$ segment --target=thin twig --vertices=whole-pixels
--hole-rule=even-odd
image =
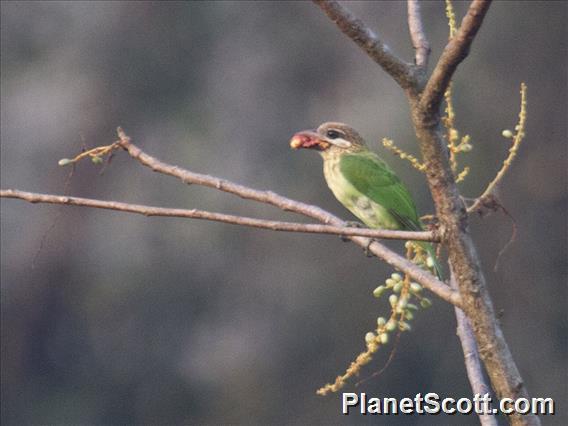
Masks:
[[[55,228],[63,214],[63,206],[61,206],[53,218],[50,225],[43,235],[40,241],[39,246],[34,255],[31,262],[31,269],[35,269],[36,261],[43,249],[43,248],[47,241],[49,235]],[[66,196],[70,191],[70,189],[72,178],[75,172],[75,166],[73,165],[70,170],[65,180],[63,190],[63,192]]]
[[[146,216],[178,217],[208,220],[250,227],[279,231],[305,233],[331,234],[345,236],[361,236],[370,238],[395,239],[399,240],[434,241],[434,234],[428,230],[420,232],[366,229],[316,224],[307,224],[259,219],[241,216],[225,214],[194,209],[186,209],[166,208],[120,202],[99,200],[77,197],[35,193],[9,189],[0,191],[0,198],[12,198],[24,200],[33,203],[43,203],[80,206],[140,214]]]
[[[522,83],[520,92],[521,96],[521,106],[519,114],[519,120],[516,128],[516,132],[513,138],[513,142],[509,150],[509,153],[507,157],[504,161],[501,168],[494,179],[490,183],[482,194],[475,200],[474,204],[467,209],[468,213],[471,213],[476,211],[483,207],[485,203],[489,200],[510,167],[517,154],[521,142],[525,135],[527,104],[526,94],[527,88],[525,83]]]
[[[410,33],[412,44],[415,50],[415,64],[419,67],[425,70],[428,65],[428,61],[431,50],[430,45],[424,32],[419,0],[407,0],[408,19],[409,31]]]
[[[467,56],[472,43],[478,31],[482,24],[484,17],[490,6],[492,0],[474,0],[471,4],[466,15],[463,19],[457,33],[446,46],[431,76],[424,89],[420,102],[421,108],[428,112],[438,111],[445,92],[457,67]]]
[[[346,36],[353,40],[358,46],[366,52],[369,57],[377,63],[404,89],[413,88],[416,84],[415,68],[401,59],[394,54],[387,45],[382,42],[376,34],[346,8],[336,1],[331,0],[313,0],[314,3],[321,8]]]
[[[401,335],[402,335],[402,331],[399,329],[396,334],[392,349],[384,365],[380,370],[376,371],[367,377],[356,382],[353,386],[357,387],[365,383],[374,378],[378,377],[384,373],[390,365],[394,359],[398,349]]]
[[[483,370],[476,343],[474,334],[472,330],[470,321],[461,309],[456,307],[455,311],[457,322],[456,334],[460,340],[464,355],[464,359],[467,375],[472,389],[472,393],[482,395],[491,394],[491,389],[486,380]],[[495,416],[490,414],[484,414],[478,413],[480,422],[482,426],[497,426],[498,423]],[[458,290],[458,286],[453,271],[451,271],[450,285],[454,290]]]
[[[426,171],[426,166],[419,161],[414,155],[407,153],[395,145],[393,141],[387,138],[383,138],[382,143],[383,147],[384,147],[390,151],[395,155],[400,158],[407,161],[411,164],[413,168],[423,173]]]

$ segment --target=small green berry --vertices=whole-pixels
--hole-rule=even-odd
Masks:
[[[384,327],[386,323],[386,319],[383,317],[378,317],[377,319],[377,323],[378,327]]]
[[[365,336],[365,342],[368,344],[372,343],[375,341],[376,337],[376,335],[372,332],[367,332]]]
[[[424,309],[429,308],[432,304],[432,302],[427,298],[423,298],[420,300],[420,304]]]
[[[396,329],[397,325],[397,320],[396,320],[392,318],[386,323],[385,328],[388,331],[393,331]]]
[[[502,136],[506,138],[512,138],[513,136],[513,134],[511,130],[510,130],[507,129],[502,131]]]
[[[402,281],[402,277],[401,275],[397,273],[393,273],[392,275],[391,273],[391,278],[396,281]]]
[[[393,292],[398,293],[402,290],[403,284],[402,282],[398,282],[394,285],[393,290]]]
[[[415,282],[412,282],[410,285],[410,292],[414,294],[417,294],[421,292],[423,288],[422,287],[421,285]]]
[[[396,281],[394,279],[390,278],[388,278],[385,282],[388,288],[393,287],[396,283]]]
[[[58,160],[58,165],[61,166],[65,166],[73,163],[73,161],[69,159],[65,158]]]
[[[382,333],[378,336],[380,343],[384,345],[388,343],[389,339],[389,335],[386,333]]]
[[[397,304],[398,300],[398,296],[395,294],[391,294],[389,297],[389,302],[391,306],[392,307],[394,308]]]
[[[408,309],[406,310],[410,310],[414,311],[418,310],[418,306],[412,303],[408,303],[406,308]]]
[[[376,298],[380,298],[382,294],[383,294],[386,289],[387,288],[383,285],[381,285],[374,289],[373,294],[374,297]]]

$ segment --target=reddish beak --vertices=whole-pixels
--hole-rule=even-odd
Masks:
[[[290,143],[291,148],[296,149],[311,149],[324,150],[329,147],[329,143],[321,139],[319,135],[315,131],[311,130],[306,130],[297,133],[291,138]]]

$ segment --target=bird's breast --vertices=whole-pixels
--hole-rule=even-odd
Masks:
[[[356,189],[344,176],[340,169],[340,158],[329,158],[324,161],[324,175],[327,183],[336,198],[342,204],[364,223],[371,228],[398,229],[398,224],[391,214],[379,204],[373,201],[367,196]]]
[[[356,201],[355,198],[359,198],[356,189],[345,178],[341,172],[340,167],[340,162],[338,156],[324,161],[324,176],[329,187],[335,196],[342,204],[348,208],[351,205],[355,205]]]

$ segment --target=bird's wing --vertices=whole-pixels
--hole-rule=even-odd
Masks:
[[[399,223],[402,229],[417,230],[422,230],[415,205],[409,192],[403,183],[377,155],[370,151],[365,153],[343,154],[340,160],[340,170],[344,177],[348,181],[360,192],[387,210]]]

